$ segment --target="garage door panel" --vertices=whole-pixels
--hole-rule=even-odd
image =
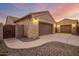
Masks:
[[[71,25],[61,25],[61,32],[64,33],[71,33]]]
[[[51,34],[53,30],[52,28],[52,24],[51,24],[40,22],[39,25],[39,35],[44,35]]]

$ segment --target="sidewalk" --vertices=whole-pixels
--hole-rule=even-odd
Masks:
[[[10,48],[19,49],[30,48],[39,46],[49,42],[56,41],[68,44],[75,46],[79,46],[79,36],[71,35],[73,34],[68,34],[56,33],[57,34],[53,34],[42,36],[39,37],[41,38],[34,41],[28,42],[23,42],[18,39],[14,38],[10,39],[12,38],[9,39],[5,39],[4,41],[6,45]]]

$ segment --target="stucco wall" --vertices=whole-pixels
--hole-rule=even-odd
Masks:
[[[33,39],[35,39],[39,37],[39,25],[38,27],[39,23],[39,22],[34,23],[35,18],[32,18],[30,21],[30,22],[27,34],[28,36],[28,38]]]
[[[39,31],[38,27],[38,23],[34,23],[33,20],[35,18],[31,18],[29,21],[29,19],[25,19],[16,23],[18,25],[24,25],[24,36],[26,36],[30,39],[34,39],[38,37],[39,33],[38,35],[38,29]]]
[[[23,25],[24,25],[24,35],[28,37],[29,38],[34,39],[39,37],[39,21],[49,23],[53,25],[52,29],[53,28],[52,32],[53,31],[54,34],[55,32],[55,25],[54,27],[55,22],[53,18],[47,13],[42,13],[44,14],[36,14],[32,15],[32,18],[28,19],[29,18],[25,18],[18,22],[16,22],[16,24]],[[37,22],[34,22],[34,20],[37,20]]]
[[[52,24],[56,22],[55,21],[53,17],[47,12],[46,13],[36,14],[32,15],[34,16],[32,17],[39,18],[39,21],[50,23]]]
[[[22,25],[15,25],[15,37],[17,38],[24,37],[24,26]]]
[[[10,25],[15,25],[14,20],[15,22],[18,18],[11,16],[7,16],[5,24]]]
[[[29,26],[29,19],[25,18],[26,19],[21,19],[23,20],[16,23],[18,25],[24,25],[24,36],[27,36],[27,34]]]
[[[49,23],[53,25],[52,27],[54,29],[52,30],[54,34],[55,33],[56,27],[56,22],[55,24],[54,19],[53,19],[48,15],[50,14],[45,14],[41,15],[33,15],[31,21],[30,19],[30,24],[28,32],[29,38],[38,38],[39,36],[39,20],[41,22]],[[38,22],[34,23],[33,21],[35,20],[38,21]]]
[[[12,19],[11,21],[11,18],[7,18],[5,25],[6,24],[14,24]]]
[[[56,23],[53,17],[47,12],[48,13],[36,14],[32,16],[35,18],[35,19],[40,21],[41,22],[49,23],[53,25],[52,27],[54,29],[52,30],[54,34],[55,33],[56,27]]]

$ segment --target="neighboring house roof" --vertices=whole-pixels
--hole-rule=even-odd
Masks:
[[[36,14],[38,14],[42,15],[43,13],[47,13],[52,17],[50,18],[54,19],[49,12],[50,11],[42,11],[40,12],[36,12],[30,13],[21,18],[19,18],[19,19],[15,21],[15,23],[24,19],[27,17],[32,17],[32,15],[35,15],[40,16]],[[54,20],[53,20],[54,22],[56,21]]]
[[[75,20],[69,19],[64,19],[60,21],[57,23],[62,23],[66,22],[64,23],[69,22],[75,22],[73,21],[78,22],[78,20],[73,19]]]
[[[68,18],[64,19],[58,22],[60,22],[65,20],[70,21],[78,21],[75,19],[66,19]]]
[[[13,16],[7,16],[5,24],[14,23],[17,19],[18,21],[18,18]]]

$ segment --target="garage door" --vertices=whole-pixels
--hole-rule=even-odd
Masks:
[[[53,25],[48,23],[39,22],[39,35],[44,35],[51,34],[53,30]]]
[[[71,33],[71,25],[61,25],[61,32],[64,33]]]

